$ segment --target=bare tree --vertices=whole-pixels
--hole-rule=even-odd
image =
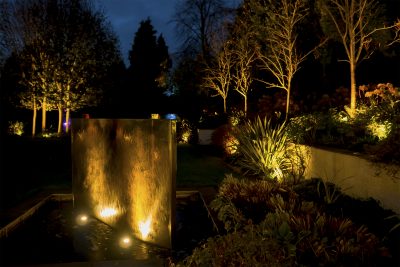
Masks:
[[[223,0],[183,0],[178,3],[175,9],[174,20],[177,26],[177,34],[182,40],[182,50],[186,51],[191,50],[196,54],[200,54],[207,62],[211,53],[212,39],[213,37],[220,27],[225,18],[226,10]]]
[[[178,66],[185,66],[185,69],[179,68],[175,70],[174,78],[175,84],[180,96],[179,98],[184,108],[191,111],[189,117],[200,116],[201,110],[207,109],[208,101],[205,100],[209,97],[210,90],[204,90],[205,75],[214,76],[214,74],[210,75],[209,71],[203,71],[212,67],[214,63],[221,59],[217,59],[228,34],[226,30],[226,25],[233,21],[234,9],[227,8],[225,5],[227,2],[223,0],[180,0],[175,7],[175,12],[173,20],[176,26],[176,32],[181,45],[178,57]],[[189,108],[186,103],[190,97],[192,104]],[[185,95],[185,100],[182,96]]]
[[[239,38],[235,42],[235,47],[233,52],[235,56],[235,68],[233,75],[233,79],[235,86],[234,90],[242,96],[244,100],[244,113],[247,114],[248,108],[248,95],[250,91],[253,80],[253,74],[252,72],[253,64],[257,57],[257,54],[255,49],[251,42],[252,37],[252,32],[250,31],[239,36]]]
[[[340,41],[343,45],[347,58],[345,61],[349,63],[350,67],[350,86],[351,90],[350,94],[350,108],[346,107],[347,111],[352,118],[356,115],[356,68],[358,63],[369,57],[376,47],[374,44],[378,33],[386,30],[395,29],[395,36],[389,44],[390,45],[400,40],[399,36],[400,28],[400,20],[390,26],[386,26],[378,20],[381,18],[380,9],[378,2],[374,0],[320,0],[321,19],[321,23],[324,27],[326,31],[330,27],[335,29]]]
[[[229,47],[228,41],[222,48],[219,54],[217,55],[215,64],[205,69],[205,73],[204,82],[203,86],[210,89],[216,93],[212,97],[220,96],[223,100],[223,110],[225,114],[227,111],[227,105],[226,103],[231,84],[232,79],[231,75],[231,71],[233,64],[233,56],[232,52]]]
[[[265,16],[265,20],[263,32],[264,34],[262,38],[266,45],[266,49],[258,49],[258,58],[261,63],[261,67],[271,73],[275,81],[258,80],[265,84],[270,88],[279,88],[286,91],[286,119],[288,118],[289,112],[290,97],[292,86],[292,80],[294,76],[299,69],[299,66],[311,52],[302,55],[297,48],[297,39],[298,35],[295,29],[306,15],[306,10],[301,0],[285,0],[279,1],[266,0],[262,1],[250,1],[250,5],[259,17]]]

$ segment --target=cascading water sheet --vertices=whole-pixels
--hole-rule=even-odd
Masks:
[[[169,120],[98,119],[72,119],[72,165],[74,204],[77,210],[91,214],[100,220],[122,231],[127,231],[139,239],[162,247],[171,248],[175,218],[175,197],[176,159],[176,130],[175,121]]]

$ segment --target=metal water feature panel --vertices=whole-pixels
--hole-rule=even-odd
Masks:
[[[89,214],[117,229],[128,231],[140,240],[166,248],[172,248],[174,234],[176,191],[175,185],[176,173],[176,125],[174,120],[132,119],[72,119],[72,140],[71,145],[74,204],[75,208],[85,214]]]

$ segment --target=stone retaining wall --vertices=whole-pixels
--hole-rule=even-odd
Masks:
[[[371,197],[380,202],[383,208],[390,209],[399,214],[400,214],[400,166],[381,163],[372,162],[358,155],[338,152],[312,147],[302,146],[308,162],[305,174],[306,178],[318,177],[338,185],[346,194],[360,198],[367,198]]]

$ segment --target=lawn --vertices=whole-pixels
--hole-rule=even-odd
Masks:
[[[176,179],[177,187],[195,187],[206,186],[217,187],[227,173],[231,173],[233,172],[224,162],[219,153],[213,146],[205,145],[192,145],[180,144],[177,148],[177,177]]]

